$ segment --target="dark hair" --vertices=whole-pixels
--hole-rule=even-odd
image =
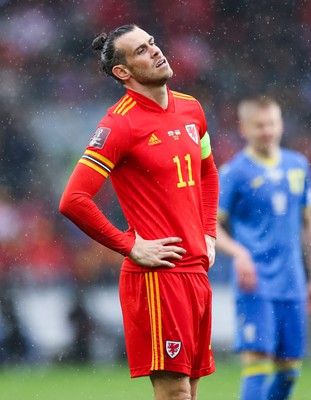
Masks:
[[[115,48],[115,40],[125,34],[134,30],[138,26],[134,24],[127,24],[129,25],[124,25],[108,33],[102,33],[92,41],[92,49],[100,52],[101,61],[100,64],[100,69],[106,76],[110,76],[119,81],[123,82],[113,74],[112,69],[115,65],[120,64],[126,65],[125,53]]]

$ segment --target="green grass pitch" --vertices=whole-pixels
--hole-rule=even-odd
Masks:
[[[0,372],[0,400],[69,400],[143,400],[154,399],[149,378],[130,379],[126,365],[116,365],[112,367],[98,366],[89,367],[81,366],[65,366],[60,365],[44,367],[1,367]],[[240,368],[238,359],[231,358],[220,360],[216,359],[217,370],[213,375],[201,379],[199,387],[199,399],[227,400],[232,399],[238,399],[239,374]],[[311,365],[311,360],[307,359],[304,363],[301,377],[300,377],[292,400],[305,400],[310,399]]]

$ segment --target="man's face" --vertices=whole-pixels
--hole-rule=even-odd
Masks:
[[[255,106],[250,106],[248,111],[240,125],[242,134],[253,149],[261,153],[269,153],[269,151],[279,145],[283,131],[283,125],[280,108],[276,105],[273,104],[266,107]]]
[[[173,74],[168,62],[154,42],[154,38],[140,28],[136,28],[132,31],[127,33],[116,39],[115,44],[116,49],[124,51],[127,64],[126,66],[130,73],[130,77],[142,85],[161,86],[167,82],[167,81]]]

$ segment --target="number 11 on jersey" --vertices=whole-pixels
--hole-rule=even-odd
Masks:
[[[191,157],[189,153],[184,156],[184,160],[186,161],[186,168],[188,172],[188,182],[184,181],[183,174],[183,170],[180,158],[176,155],[173,159],[173,162],[176,163],[177,167],[177,171],[179,182],[177,183],[177,187],[180,188],[187,186],[191,186],[195,185],[195,181],[193,180],[192,173]]]

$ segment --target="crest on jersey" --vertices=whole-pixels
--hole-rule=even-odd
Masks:
[[[196,126],[193,122],[192,124],[189,124],[185,125],[185,128],[188,134],[195,143],[198,144],[199,142],[199,134],[197,130]]]
[[[111,130],[110,128],[102,127],[100,128],[98,128],[91,138],[89,145],[97,148],[102,149],[107,138]]]
[[[170,358],[175,358],[179,353],[180,352],[182,343],[179,341],[171,341],[167,340],[166,343],[166,351]]]

